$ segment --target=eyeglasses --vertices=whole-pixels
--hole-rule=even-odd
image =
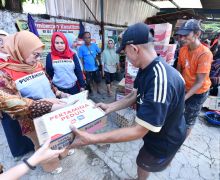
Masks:
[[[36,59],[41,58],[41,53],[33,53],[34,58]]]

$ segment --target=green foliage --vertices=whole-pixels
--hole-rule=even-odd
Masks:
[[[220,22],[206,21],[203,23],[202,24],[202,28],[206,31],[220,32]]]

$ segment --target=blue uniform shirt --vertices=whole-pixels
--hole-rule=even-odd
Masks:
[[[175,153],[182,144],[185,139],[186,135],[186,124],[183,113],[184,109],[184,105],[185,89],[184,81],[178,71],[177,71],[172,67],[167,64],[161,57],[157,57],[151,64],[144,69],[140,69],[135,80],[134,84],[134,88],[137,89],[137,113],[136,122],[140,125],[148,129],[150,131],[143,137],[145,150],[158,158],[166,157]]]
[[[97,45],[95,43],[91,43],[91,45],[89,46],[84,45],[86,44],[82,45],[79,49],[79,53],[78,54],[80,59],[82,58],[84,62],[84,67],[85,71],[95,71],[99,68],[98,67],[96,63],[96,58],[97,54],[101,52]]]

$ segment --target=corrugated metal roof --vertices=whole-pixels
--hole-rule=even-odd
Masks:
[[[129,25],[138,22],[143,21],[148,17],[150,17],[154,15],[159,11],[141,0],[104,0],[104,22],[107,23],[119,25]],[[47,13],[54,16],[61,16],[85,20],[94,20],[93,16],[92,15],[86,7],[82,0],[48,0],[46,1]],[[91,10],[96,17],[98,21],[101,21],[100,0],[85,0]]]
[[[202,8],[202,5],[200,0],[172,0],[174,3],[174,4],[170,1],[168,0],[149,0],[149,2],[155,5],[159,8],[178,8],[174,5],[175,3],[179,8]]]

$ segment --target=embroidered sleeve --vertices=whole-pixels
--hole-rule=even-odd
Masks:
[[[46,113],[50,112],[53,104],[50,102],[38,100],[36,101],[27,98],[23,98],[18,95],[12,95],[0,90],[0,110],[6,112],[14,118],[18,118],[26,116],[33,118],[41,116]]]
[[[31,99],[26,98],[22,98],[19,92],[16,87],[15,83],[7,73],[3,70],[1,70],[0,73],[0,112],[3,111],[9,114],[11,117],[16,118],[21,118],[27,116],[31,118],[34,118],[42,115],[46,113],[50,112],[51,109],[53,104],[51,102],[36,100],[38,101],[35,101]]]
[[[8,93],[11,94],[19,94],[18,90],[17,90],[15,82],[14,82],[11,78],[4,70],[0,70],[0,90],[4,90],[3,91]]]
[[[35,118],[41,116],[50,112],[53,105],[53,103],[47,101],[43,101],[39,100],[37,101],[33,101],[31,105],[30,105],[28,109],[29,111],[29,115],[31,118]]]

